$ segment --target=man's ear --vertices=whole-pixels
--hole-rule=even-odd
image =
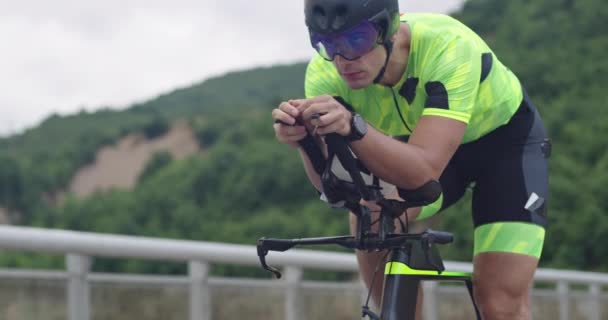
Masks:
[[[397,34],[398,36],[399,32],[394,33],[391,37],[391,41],[394,43],[395,43],[397,39]]]
[[[391,40],[394,44],[395,43],[399,35],[403,33],[402,28],[404,26],[400,25],[396,32],[391,36]]]

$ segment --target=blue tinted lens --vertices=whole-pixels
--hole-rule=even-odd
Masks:
[[[351,29],[340,34],[336,34],[324,35],[316,33],[311,33],[311,42],[313,46],[319,53],[322,57],[328,60],[333,60],[337,54],[348,60],[355,60],[372,50],[378,43],[378,38],[379,34],[377,28],[371,23],[366,21]]]
[[[332,42],[328,41],[318,40],[313,40],[313,46],[322,57],[327,60],[332,60],[336,53],[336,49]]]

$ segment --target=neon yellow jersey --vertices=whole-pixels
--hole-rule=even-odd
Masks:
[[[468,124],[462,143],[476,140],[500,126],[507,123],[520,104],[523,97],[520,83],[516,76],[498,60],[492,51],[478,35],[458,21],[446,15],[432,14],[403,14],[401,18],[402,23],[407,23],[411,31],[410,51],[406,71],[397,84],[391,87],[374,84],[362,89],[354,90],[349,88],[347,84],[340,76],[333,63],[325,60],[317,54],[312,59],[307,67],[305,83],[305,93],[307,98],[325,94],[341,97],[348,103],[374,127],[388,135],[396,136],[409,135],[420,118],[425,115],[440,116],[461,121]]]

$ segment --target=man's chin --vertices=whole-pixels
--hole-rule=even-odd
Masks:
[[[346,80],[347,85],[348,83],[349,88],[354,90],[361,89],[368,87],[371,83],[372,82],[366,79],[360,79],[358,80]]]

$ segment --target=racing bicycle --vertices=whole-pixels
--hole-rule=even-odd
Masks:
[[[270,251],[283,252],[297,246],[326,245],[338,245],[346,248],[371,252],[386,252],[386,261],[384,272],[383,292],[379,307],[380,315],[370,309],[369,304],[373,281],[361,312],[361,317],[373,320],[394,320],[415,319],[418,289],[422,280],[463,282],[467,288],[478,320],[481,318],[473,297],[472,273],[447,271],[436,246],[451,243],[454,237],[452,233],[428,229],[419,233],[410,233],[407,215],[402,215],[407,209],[427,205],[434,202],[441,194],[441,187],[438,181],[432,180],[415,190],[408,191],[399,189],[399,194],[404,201],[385,198],[377,183],[367,183],[362,175],[365,170],[355,157],[345,137],[332,132],[324,137],[327,148],[327,158],[322,152],[316,141],[309,135],[299,142],[308,155],[315,169],[321,177],[323,191],[321,197],[327,201],[331,207],[347,209],[356,216],[357,226],[353,235],[292,239],[260,238],[257,243],[257,252],[262,268],[280,278],[281,274],[278,269],[267,264],[266,257]],[[348,173],[351,179],[339,179],[333,170],[337,160]],[[372,210],[361,200],[372,201],[380,207],[379,217],[373,216]],[[395,221],[401,227],[397,228]],[[377,229],[372,227],[377,224]]]

